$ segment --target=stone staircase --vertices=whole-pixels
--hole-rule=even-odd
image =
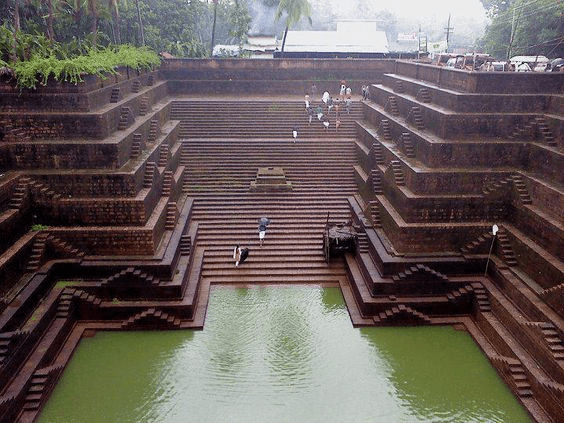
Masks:
[[[424,87],[423,87],[418,90],[418,92],[416,98],[423,103],[431,103],[432,101],[431,95],[429,89]]]
[[[391,140],[392,138],[390,128],[390,123],[388,119],[381,119],[377,132],[384,140]]]
[[[557,142],[553,133],[549,127],[544,117],[536,117],[535,120],[542,139],[546,142],[546,144],[552,147],[558,147],[558,142]]]
[[[562,113],[546,113],[538,104],[530,108],[514,106],[520,101],[524,106],[530,99],[525,96],[512,102],[503,94],[497,103],[489,95],[450,90],[436,84],[413,80],[408,75],[385,75],[382,85],[374,85],[370,103],[365,103],[365,121],[358,123],[359,137],[366,147],[379,143],[378,161],[358,148],[359,162],[366,166],[365,174],[380,175],[381,193],[367,189],[361,190],[365,203],[378,206],[381,224],[372,235],[376,245],[368,251],[376,258],[367,264],[364,256],[350,267],[350,275],[367,286],[358,283],[357,301],[366,313],[373,315],[375,324],[393,324],[399,321],[422,325],[429,317],[434,323],[446,299],[448,312],[466,310],[475,317],[474,337],[513,392],[535,417],[535,421],[561,421],[544,418],[544,411],[551,416],[562,416],[564,344],[562,334],[562,236],[562,218],[559,205],[562,201],[562,173],[554,172],[549,163],[561,161]],[[447,270],[448,280],[414,272],[410,266],[388,279],[397,256],[381,254],[378,249],[405,254],[407,259],[421,246],[421,251],[431,244],[436,254],[437,240],[448,238],[451,230],[459,233],[448,243],[463,254],[466,264],[472,263],[472,273],[483,273],[483,277],[464,280]],[[489,231],[493,222],[501,226],[495,238]],[[440,298],[431,308],[424,305],[434,297]],[[439,271],[443,264],[436,262],[428,268]],[[441,227],[439,222],[448,220],[450,224]],[[420,214],[412,215],[411,210],[421,210]]]
[[[45,252],[47,239],[49,235],[46,231],[38,235],[33,245],[26,267],[26,272],[30,273],[35,271],[41,266],[42,258]]]
[[[529,192],[524,181],[523,180],[522,176],[518,175],[512,175],[512,179],[519,198],[522,204],[532,204],[532,200],[530,196]]]
[[[381,195],[383,194],[383,190],[380,172],[374,169],[372,169],[371,173],[371,177],[373,190],[375,195]]]
[[[413,125],[419,130],[424,130],[425,126],[421,109],[417,106],[412,106],[407,118],[407,121]]]
[[[507,265],[512,267],[518,265],[512,246],[506,231],[503,228],[498,231],[497,236],[499,248],[499,253],[502,258]]]
[[[156,167],[157,167],[155,162],[147,162],[146,164],[144,178],[143,183],[143,187],[146,188],[150,188],[152,185],[154,178],[156,170],[157,171]]]
[[[180,328],[181,320],[177,317],[164,311],[153,308],[148,309],[136,314],[121,324],[122,329],[132,329],[141,328],[145,329],[152,328],[157,328],[162,329],[163,326],[173,329],[174,328]]]
[[[401,162],[397,160],[394,160],[390,162],[390,164],[395,182],[397,186],[404,186],[406,182],[405,183],[405,179],[403,171],[401,167]]]
[[[355,121],[362,116],[361,102],[353,102],[350,115],[343,111],[340,115],[341,126],[335,131],[335,122],[336,114],[334,110],[328,113],[325,107],[323,111],[328,116],[330,124],[329,130],[325,130],[321,122],[314,118],[310,126],[308,122],[308,117],[303,101],[277,100],[261,100],[237,101],[233,100],[219,101],[185,100],[172,102],[171,111],[171,119],[181,121],[179,132],[179,138],[193,138],[197,137],[216,138],[222,137],[231,138],[252,138],[256,137],[271,138],[292,138],[292,127],[298,126],[298,139],[317,137],[330,138],[353,138],[356,132]]]
[[[514,386],[519,397],[532,397],[531,385],[528,380],[528,378],[522,363],[518,360],[510,357],[500,356],[495,356],[491,358],[498,366],[506,376],[506,381],[510,384]]]
[[[19,182],[9,203],[8,207],[13,210],[19,210],[22,206],[25,200],[28,195],[28,189],[30,181],[30,178],[22,177]]]
[[[385,323],[388,325],[394,325],[394,320],[396,325],[404,325],[407,321],[413,325],[418,325],[431,324],[431,319],[423,313],[419,312],[408,306],[401,304],[391,307],[373,317],[375,323],[382,325]]]
[[[396,117],[400,114],[398,105],[397,100],[395,96],[389,96],[386,103],[384,107],[384,111],[385,110],[391,114],[392,116]]]
[[[405,154],[408,158],[413,158],[416,156],[415,153],[415,149],[409,132],[402,132],[399,143],[403,148],[403,150]]]
[[[49,389],[49,386],[53,379],[56,378],[55,374],[60,374],[63,370],[64,366],[60,365],[36,370],[31,379],[29,390],[24,402],[24,410],[38,410],[44,400],[44,397]]]
[[[355,161],[354,139],[336,139],[328,143],[324,139],[313,138],[295,144],[286,139],[262,139],[184,140],[186,166],[183,191],[194,199],[192,218],[198,225],[197,246],[205,248],[202,277],[214,283],[267,283],[274,284],[335,282],[346,275],[341,262],[326,263],[323,251],[323,235],[328,213],[330,222],[346,222],[349,218],[348,198],[356,193],[353,168]],[[282,167],[287,182],[291,182],[292,191],[271,191],[251,192],[250,187],[257,174],[257,168]],[[231,253],[235,245],[250,248],[250,255],[246,262],[235,268]],[[258,238],[258,219],[263,216],[270,218],[272,222],[267,229],[264,245],[260,246]]]

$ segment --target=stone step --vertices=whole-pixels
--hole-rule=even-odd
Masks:
[[[312,284],[335,283],[345,274],[327,274],[323,275],[319,274],[305,275],[300,274],[294,275],[275,275],[275,276],[266,274],[252,275],[248,275],[245,271],[246,263],[240,264],[233,276],[213,275],[208,278],[214,281],[214,283],[220,284],[239,283],[243,282],[250,285],[255,284],[270,284],[274,285],[301,284]]]

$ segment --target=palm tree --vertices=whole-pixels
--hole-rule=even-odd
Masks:
[[[311,16],[311,6],[308,0],[281,0],[275,15],[276,22],[278,22],[284,13],[286,13],[285,29],[281,51],[283,54],[287,35],[290,26],[292,26],[300,21],[304,16],[308,18],[311,26],[312,23]]]
[[[42,12],[44,8],[47,9],[47,13],[44,17],[46,23],[45,34],[48,40],[53,41],[55,37],[53,26],[55,15],[55,11],[59,6],[60,0],[14,0],[14,28],[16,31],[21,29],[20,15],[19,11],[20,9],[20,5],[33,5]]]
[[[139,0],[135,0],[136,7],[138,20],[139,27],[140,33],[141,45],[143,46],[145,45],[144,32],[143,21],[142,23],[141,13],[139,5]]]
[[[47,14],[44,18],[46,22],[45,34],[48,40],[53,41],[55,40],[55,35],[53,26],[55,18],[55,13],[59,8],[60,0],[24,0],[25,3],[31,3],[35,4],[38,9],[44,6],[47,10]]]
[[[47,17],[47,28],[46,32],[47,34],[47,38],[52,42],[55,38],[54,30],[53,28],[54,14],[54,10],[58,5],[58,0],[43,0],[41,1],[47,5],[48,12]]]
[[[212,0],[212,2],[214,5],[213,25],[212,30],[211,49],[210,56],[213,56],[213,51],[215,39],[215,31],[217,15],[217,8],[218,0]]]
[[[17,47],[17,33],[21,30],[20,17],[20,10],[19,12],[20,4],[20,0],[14,0],[14,15],[13,17],[14,21],[13,30],[13,38],[11,58],[12,61],[15,62],[17,61],[17,55],[16,51]]]
[[[14,21],[13,27],[14,25],[14,34],[21,29],[20,24],[20,14],[19,10],[20,4],[20,0],[15,0],[13,1],[14,5],[14,13],[13,17]]]
[[[93,36],[93,46],[95,47],[97,44],[98,16],[99,18],[98,0],[71,0],[69,2],[73,8],[73,12],[76,16],[80,16],[81,12],[85,10],[87,15],[90,15],[91,19],[90,26],[90,30]]]
[[[121,37],[119,23],[119,7],[118,9],[119,0],[107,0],[108,3],[107,6],[112,18],[113,22],[111,26],[114,37],[114,42],[117,44],[121,44]]]

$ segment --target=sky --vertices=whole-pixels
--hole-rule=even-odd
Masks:
[[[400,17],[408,19],[426,18],[435,16],[440,17],[444,16],[448,17],[449,12],[453,16],[459,18],[473,18],[477,20],[485,20],[485,11],[480,0],[381,0],[369,0],[375,9],[386,9]],[[351,4],[355,4],[350,0],[330,0],[335,10],[340,10],[345,11]]]
[[[441,41],[445,36],[445,32],[450,12],[451,16],[450,28],[452,28],[453,40],[460,39],[470,40],[466,44],[482,36],[487,22],[484,8],[479,0],[308,0],[312,6],[313,30],[323,30],[334,29],[330,25],[340,18],[346,20],[363,18],[359,13],[359,3],[363,12],[367,9],[365,19],[380,15],[379,11],[386,10],[393,14],[397,22],[396,31],[403,33],[413,33],[419,29],[428,35],[430,41]],[[260,0],[251,0],[253,21],[251,25],[251,34],[282,34],[284,28],[282,20],[277,25],[273,18],[274,9],[266,9]],[[305,19],[292,30],[308,30],[312,29]]]

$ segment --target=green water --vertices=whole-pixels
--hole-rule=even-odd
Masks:
[[[195,422],[199,423],[248,422],[288,423],[377,422],[387,423],[406,422],[530,422],[528,416],[468,334],[445,327],[391,328],[353,329],[339,288],[293,287],[259,287],[248,289],[217,288],[212,291],[204,331],[123,332],[101,332],[92,338],[83,339],[38,422],[70,423],[89,422]]]

